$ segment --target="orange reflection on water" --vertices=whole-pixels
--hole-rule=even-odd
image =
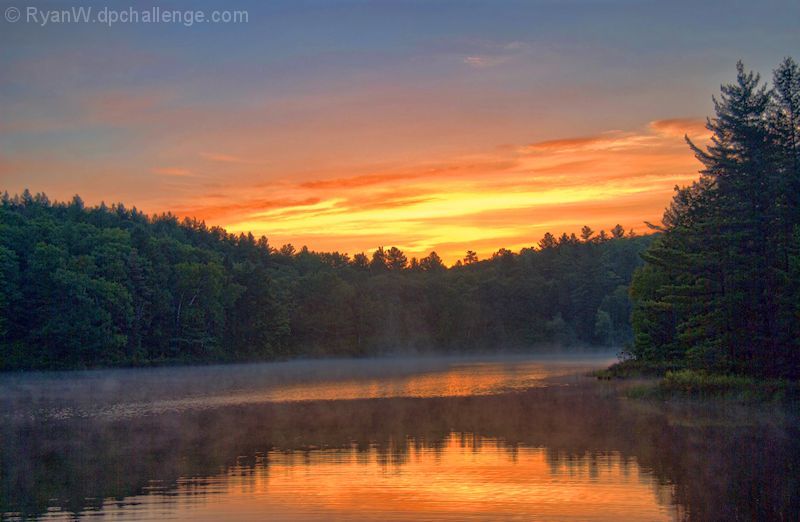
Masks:
[[[575,372],[575,365],[565,365],[561,368],[555,368],[538,363],[521,363],[514,364],[493,362],[454,365],[442,370],[406,375],[368,379],[363,378],[338,381],[304,383],[288,386],[269,392],[269,401],[323,400],[328,399],[338,400],[372,398],[405,397],[425,398],[430,397],[451,397],[473,395],[485,395],[546,385],[544,379],[564,375]]]
[[[519,360],[503,361],[472,361],[464,363],[448,363],[425,371],[371,374],[367,367],[362,374],[349,374],[325,378],[317,377],[270,383],[268,376],[253,389],[253,383],[229,390],[174,399],[161,399],[117,405],[102,412],[108,416],[125,416],[259,403],[411,397],[417,398],[483,396],[556,385],[556,378],[579,375],[599,366],[598,360],[577,360],[569,362],[548,362]]]
[[[657,484],[649,473],[643,472],[634,460],[625,460],[617,453],[568,457],[549,454],[545,448],[511,447],[494,439],[452,434],[442,444],[430,445],[411,439],[398,444],[393,451],[372,447],[365,451],[350,449],[323,449],[300,452],[269,452],[254,466],[238,466],[210,479],[181,481],[175,498],[166,503],[156,495],[139,497],[126,507],[118,508],[106,504],[105,513],[109,516],[206,520],[233,518],[240,520],[374,520],[453,520],[498,518],[521,520],[670,520],[679,516],[669,505],[670,490]]]

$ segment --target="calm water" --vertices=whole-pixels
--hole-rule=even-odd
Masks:
[[[668,405],[625,400],[613,383],[600,383],[583,376],[589,369],[606,365],[609,358],[515,358],[417,358],[374,360],[296,362],[258,365],[0,376],[0,515],[3,519],[101,517],[130,520],[184,519],[189,520],[454,520],[477,519],[544,520],[799,520],[800,430],[795,413],[776,408],[705,404]]]

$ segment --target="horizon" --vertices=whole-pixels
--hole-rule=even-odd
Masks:
[[[4,21],[0,43],[16,52],[2,55],[0,147],[0,185],[11,194],[28,188],[65,202],[77,193],[90,205],[118,201],[152,215],[170,212],[238,233],[265,235],[273,246],[289,243],[316,251],[369,252],[380,246],[397,246],[411,258],[435,251],[450,265],[471,249],[484,259],[502,247],[515,251],[534,245],[547,232],[577,234],[583,225],[608,230],[616,224],[643,234],[647,222],[659,222],[675,188],[697,179],[700,165],[684,141],[684,135],[702,144],[710,135],[703,127],[719,85],[731,81],[737,59],[767,80],[781,59],[800,47],[800,38],[792,21],[800,17],[800,5],[774,1],[772,8],[728,3],[712,29],[703,24],[720,3],[692,6],[692,18],[684,15],[691,4],[641,5],[623,0],[592,2],[506,4],[445,2],[440,12],[421,3],[238,3],[224,7],[247,12],[246,23],[163,24],[35,23],[39,20]],[[60,4],[39,3],[39,14]],[[213,2],[193,5],[210,13]]]
[[[800,1],[796,0],[337,0],[145,0],[130,5],[106,0],[7,0],[0,10],[0,368],[0,520],[109,518],[131,520],[493,520],[497,518],[579,520],[800,520],[800,180]]]
[[[84,209],[89,210],[99,209],[103,207],[111,211],[120,206],[126,211],[140,213],[150,222],[166,218],[175,218],[180,225],[186,225],[200,224],[210,230],[216,228],[223,230],[227,234],[235,236],[250,235],[255,240],[266,238],[270,252],[278,253],[283,246],[292,246],[297,254],[306,248],[310,253],[322,254],[341,254],[348,257],[352,261],[353,256],[359,254],[371,254],[376,250],[380,248],[387,250],[398,246],[390,244],[381,244],[373,249],[354,252],[345,251],[340,249],[326,250],[316,250],[304,244],[296,244],[290,241],[282,244],[275,244],[265,235],[258,236],[249,231],[232,232],[219,225],[210,225],[203,220],[190,216],[182,216],[175,214],[168,210],[160,213],[146,213],[134,205],[128,205],[124,202],[108,202],[102,201],[93,205],[87,205],[84,199],[79,194],[75,194],[72,198],[63,200],[49,198],[48,194],[41,192],[32,192],[26,187],[22,193],[10,193],[4,190],[0,195],[17,204],[21,203],[26,194],[34,201],[42,196],[50,206],[69,206],[77,198]],[[623,236],[614,237],[611,232],[614,226],[598,229],[591,229],[591,236],[584,240],[580,235],[581,230],[574,232],[555,232],[548,230],[541,237],[533,238],[530,243],[515,251],[502,246],[487,255],[478,258],[476,262],[491,260],[503,250],[509,251],[513,254],[522,254],[526,249],[539,251],[543,248],[539,244],[546,234],[551,234],[556,241],[563,237],[581,242],[592,242],[603,241],[601,234],[605,232],[605,240],[646,236],[660,232],[656,227],[646,223],[645,232],[638,232],[632,229],[623,230]],[[459,262],[465,261],[464,255],[451,260],[441,257],[447,267],[452,269]],[[478,254],[466,244],[466,249],[463,254],[470,252]],[[439,254],[434,250],[426,254]],[[420,258],[413,256],[418,261]]]

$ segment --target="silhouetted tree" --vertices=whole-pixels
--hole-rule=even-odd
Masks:
[[[369,267],[369,259],[364,252],[358,253],[354,255],[351,263],[353,267],[360,269],[365,270]]]
[[[382,272],[387,270],[387,261],[386,254],[383,247],[378,247],[373,253],[370,263],[370,270],[373,272]]]
[[[291,244],[285,244],[279,249],[279,253],[284,256],[289,257],[290,257],[294,256],[296,252],[295,247]]]
[[[491,349],[500,346],[530,347],[540,343],[622,344],[631,333],[625,323],[627,296],[617,290],[627,284],[650,237],[587,244],[567,235],[547,249],[499,250],[495,256],[478,264],[472,255],[469,269],[447,268],[435,252],[401,270],[404,256],[398,249],[377,249],[370,260],[363,252],[350,257],[340,252],[315,252],[304,246],[298,252],[290,244],[273,251],[266,237],[256,238],[251,234],[231,234],[194,219],[179,219],[169,213],[151,217],[123,205],[86,207],[78,197],[67,203],[53,203],[45,195],[26,192],[19,196],[0,196],[0,369],[59,368],[207,361],[256,360],[305,355],[363,355],[401,348],[448,350]]]
[[[738,62],[736,83],[722,86],[720,97],[714,99],[716,116],[707,121],[713,138],[706,149],[686,140],[704,166],[699,181],[679,190],[663,218],[662,237],[643,255],[648,265],[638,271],[631,288],[635,303],[633,322],[635,333],[634,355],[641,358],[680,361],[689,365],[717,370],[772,375],[800,375],[795,285],[791,275],[791,253],[795,245],[793,232],[800,223],[800,217],[794,209],[797,182],[796,157],[797,117],[792,115],[798,99],[797,66],[787,58],[775,73],[775,89],[769,91],[756,73],[748,72]]]
[[[407,258],[402,251],[395,247],[391,247],[386,254],[386,264],[389,269],[396,271],[402,270],[406,268],[408,263]]]
[[[443,262],[439,256],[434,250],[429,255],[425,257],[420,260],[420,268],[425,271],[435,271],[442,270],[446,267]]]
[[[539,244],[540,249],[546,249],[553,248],[558,244],[555,238],[550,232],[546,232]]]

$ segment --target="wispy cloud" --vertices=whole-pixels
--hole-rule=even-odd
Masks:
[[[193,173],[189,169],[177,167],[159,167],[151,170],[151,172],[158,175],[174,177],[184,177],[189,176]]]
[[[496,172],[510,169],[517,165],[517,161],[499,158],[482,158],[478,159],[463,158],[451,160],[449,163],[425,164],[410,166],[405,166],[392,170],[362,175],[324,179],[311,180],[300,183],[300,187],[308,189],[340,190],[418,180],[434,180],[446,177],[462,177],[467,175],[477,173]]]
[[[200,155],[203,159],[208,160],[214,162],[229,163],[242,164],[247,164],[252,162],[245,159],[233,155],[216,153],[200,153]]]
[[[475,68],[484,68],[496,66],[504,63],[510,60],[510,56],[499,56],[477,55],[471,55],[464,58],[463,62],[468,65]]]
[[[382,244],[402,245],[409,255],[421,256],[434,249],[448,261],[460,258],[468,247],[485,257],[500,247],[518,248],[534,244],[546,232],[577,232],[584,223],[598,230],[618,224],[644,232],[644,221],[658,221],[672,194],[673,187],[694,180],[699,166],[683,141],[683,135],[703,136],[702,119],[677,118],[651,121],[634,130],[618,130],[491,148],[469,154],[440,155],[434,159],[425,156],[378,165],[360,161],[281,177],[264,175],[260,157],[192,148],[172,150],[160,166],[149,168],[164,189],[164,195],[146,200],[139,206],[150,213],[171,210],[178,215],[196,217],[234,232],[251,232],[268,236],[273,245],[289,242],[319,250],[333,249],[350,252],[368,251]],[[10,169],[52,169],[39,158],[37,166],[10,162]]]
[[[649,128],[657,133],[666,136],[672,136],[683,137],[685,134],[691,138],[700,139],[708,139],[711,135],[710,131],[706,128],[706,120],[697,118],[675,118],[673,119],[656,120],[649,123]]]
[[[503,43],[483,43],[480,50],[469,54],[463,58],[463,62],[471,67],[481,69],[502,65],[516,60],[524,56],[531,50],[531,46],[527,42],[517,41]]]
[[[309,197],[302,199],[278,198],[279,199],[248,198],[233,194],[228,196],[216,195],[194,205],[177,209],[173,211],[176,215],[196,217],[217,222],[221,220],[239,220],[244,219],[271,211],[297,207],[313,206],[320,203],[320,199],[315,197]]]
[[[657,142],[657,137],[649,134],[617,131],[609,131],[600,135],[572,138],[551,140],[534,143],[524,148],[523,151],[528,152],[571,153],[586,151],[617,151],[651,145]]]
[[[658,221],[676,184],[685,184],[695,178],[698,164],[682,140],[681,128],[692,134],[697,124],[693,118],[651,122],[638,131],[611,131],[585,136],[542,141],[527,145],[498,148],[481,156],[457,157],[434,165],[410,164],[369,174],[311,180],[269,189],[319,199],[311,206],[282,206],[229,223],[233,231],[255,229],[281,242],[307,243],[318,249],[328,246],[353,252],[375,248],[374,237],[382,238],[379,243],[405,245],[411,255],[421,255],[433,248],[450,261],[459,258],[467,247],[486,255],[500,247],[532,246],[546,232],[577,232],[584,223],[601,230],[618,224],[644,232],[644,221]]]

